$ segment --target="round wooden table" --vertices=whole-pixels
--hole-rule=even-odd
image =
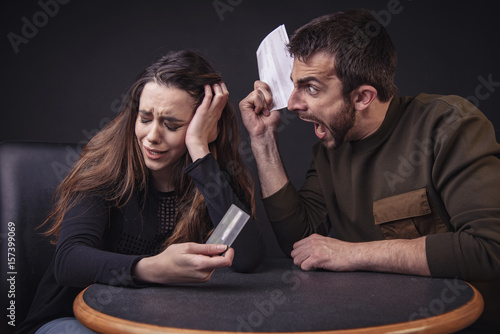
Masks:
[[[114,287],[96,284],[89,287],[76,298],[74,305],[75,316],[86,326],[100,333],[227,333],[231,332],[288,333],[372,333],[403,332],[450,333],[466,327],[474,322],[483,312],[483,300],[481,294],[472,286],[460,280],[452,279],[440,279],[403,275],[367,272],[354,272],[342,273],[323,271],[303,272],[288,259],[267,260],[265,264],[257,273],[247,274],[234,273],[229,269],[217,269],[209,283],[193,285],[157,286],[141,288]]]

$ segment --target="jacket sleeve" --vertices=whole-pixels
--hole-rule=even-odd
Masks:
[[[426,251],[429,268],[432,276],[441,277],[457,277],[467,280],[487,280],[500,279],[500,146],[496,141],[494,128],[482,113],[469,104],[460,111],[452,108],[436,130],[436,139],[434,145],[434,165],[432,171],[433,183],[443,202],[449,215],[452,231],[440,234],[428,235],[426,239]]]
[[[104,232],[109,223],[109,208],[102,198],[92,197],[83,199],[67,212],[64,218],[59,236],[55,254],[54,272],[57,282],[61,285],[77,287],[85,287],[94,283],[98,283],[116,286],[137,286],[131,275],[133,267],[142,257],[115,253],[103,250],[103,240]]]
[[[287,256],[291,256],[293,245],[297,241],[314,233],[325,235],[329,233],[331,226],[328,218],[323,195],[320,185],[314,161],[313,161],[307,173],[305,182],[298,192],[290,181],[280,190],[268,197],[262,199],[267,215],[281,249]]]
[[[192,179],[195,185],[204,197],[212,223],[216,227],[232,204],[249,213],[247,204],[242,202],[235,193],[231,185],[231,178],[229,173],[221,170],[217,161],[212,154],[208,154],[204,157],[197,160],[186,168],[185,171]],[[250,272],[256,269],[261,263],[265,256],[266,252],[264,241],[261,232],[254,219],[250,218],[234,242],[231,247],[235,250],[235,256],[232,267],[235,271],[244,272]]]

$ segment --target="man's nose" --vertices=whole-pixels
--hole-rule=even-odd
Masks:
[[[304,105],[301,100],[298,92],[296,88],[294,88],[288,100],[287,109],[291,111],[302,110],[303,110],[304,106]]]

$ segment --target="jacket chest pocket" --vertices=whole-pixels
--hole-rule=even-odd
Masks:
[[[438,214],[431,206],[428,201],[426,189],[422,188],[417,190],[401,194],[378,200],[373,203],[373,212],[375,224],[379,226],[386,239],[411,239],[430,234],[440,233],[448,231],[447,227]]]

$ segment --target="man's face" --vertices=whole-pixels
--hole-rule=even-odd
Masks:
[[[342,84],[335,74],[334,65],[334,56],[324,53],[316,53],[309,57],[306,63],[295,58],[294,60],[291,78],[294,84],[294,89],[288,101],[288,109],[295,112],[302,120],[314,123],[316,136],[320,139],[324,146],[330,149],[334,149],[338,147],[347,140],[349,140],[349,135],[355,123],[355,112],[351,100],[344,99],[342,92]]]

